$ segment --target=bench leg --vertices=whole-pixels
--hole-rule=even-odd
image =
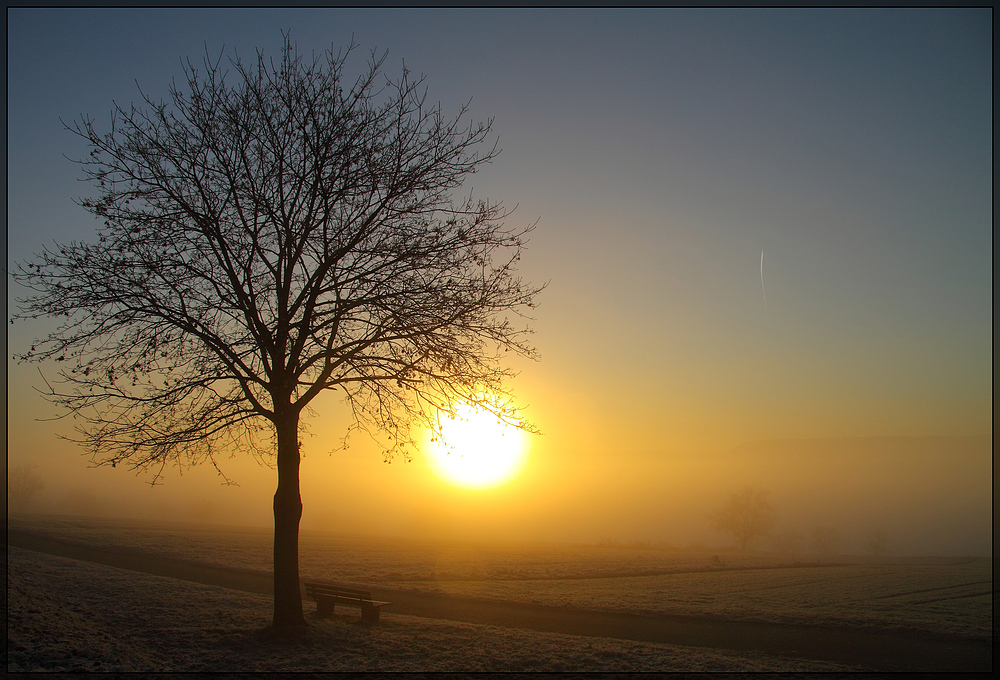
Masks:
[[[363,623],[376,623],[379,621],[380,607],[369,604],[362,603],[361,607],[362,619]]]
[[[321,598],[317,600],[317,616],[331,616],[334,611],[334,601],[330,599]]]

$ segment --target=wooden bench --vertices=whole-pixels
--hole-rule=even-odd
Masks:
[[[388,602],[376,601],[372,599],[370,591],[361,590],[341,584],[321,583],[305,583],[306,596],[317,602],[317,615],[322,616],[332,615],[336,604],[360,607],[362,622],[367,623],[376,623],[379,619],[380,607],[390,604]]]

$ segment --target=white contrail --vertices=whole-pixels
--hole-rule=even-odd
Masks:
[[[764,251],[763,249],[761,255],[760,272],[763,298],[765,306],[765,311],[767,310],[766,291],[764,286],[763,271],[763,265]]]

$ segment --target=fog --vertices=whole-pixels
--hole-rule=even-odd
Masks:
[[[836,552],[863,554],[868,533],[881,528],[889,537],[890,555],[989,555],[992,537],[991,441],[985,437],[880,438],[757,441],[714,453],[573,452],[536,444],[521,475],[499,488],[474,490],[455,487],[438,478],[422,455],[386,464],[375,447],[364,443],[333,454],[306,443],[302,469],[303,529],[352,534],[466,541],[642,542],[662,547],[727,549],[735,547],[733,536],[714,530],[709,517],[724,505],[730,493],[750,485],[766,491],[778,518],[770,536],[798,533],[807,547],[814,527],[829,526],[839,533]],[[50,453],[29,458],[12,449],[7,466],[31,462],[46,486],[21,510],[37,513],[135,518],[247,526],[269,526],[275,471],[239,456],[223,461],[223,471],[239,485],[226,486],[211,466],[166,471],[160,484],[150,487],[151,473],[137,475],[123,469],[90,468],[72,445],[59,441]],[[755,547],[761,550],[773,549],[773,540],[764,537]]]

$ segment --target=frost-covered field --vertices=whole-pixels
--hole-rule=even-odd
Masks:
[[[750,620],[888,629],[920,630],[988,638],[992,632],[992,572],[989,560],[984,558],[967,564],[949,565],[904,564],[871,566],[862,564],[808,568],[798,567],[676,574],[574,581],[565,580],[513,582],[456,581],[436,584],[438,591],[503,600],[571,606],[598,610],[706,616],[735,620]]]
[[[130,672],[385,671],[803,671],[848,670],[834,664],[678,646],[546,633],[383,613],[379,626],[359,626],[356,616],[337,616],[321,620],[313,618],[309,638],[295,643],[262,641],[257,633],[268,623],[271,604],[269,597],[146,574],[8,547],[8,624],[7,671]]]
[[[541,544],[482,546],[340,536],[305,531],[300,542],[302,576],[365,583],[374,587],[448,593],[506,601],[561,605],[594,610],[706,616],[731,619],[933,631],[988,638],[992,633],[992,559],[898,558],[878,565],[859,558],[837,557],[828,566],[807,561],[791,565],[788,555],[701,554],[675,551]],[[58,538],[100,546],[118,546],[230,566],[269,569],[271,565],[271,538],[268,530],[72,518],[33,517],[11,519],[10,526]]]

